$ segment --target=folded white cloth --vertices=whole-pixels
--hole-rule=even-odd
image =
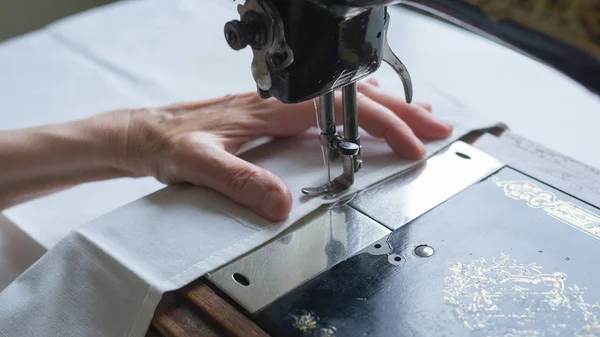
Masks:
[[[168,187],[101,217],[73,231],[0,294],[0,336],[144,336],[162,293],[177,289],[268,241],[325,202],[322,198],[307,199],[301,192],[302,187],[316,186],[324,182],[325,174],[316,131],[272,142],[247,152],[242,157],[281,176],[294,195],[294,206],[288,219],[280,223],[271,223],[215,192],[208,189],[190,186]],[[353,191],[360,190],[389,176],[412,167],[418,162],[399,159],[382,140],[366,136],[362,138],[364,167],[359,173]],[[432,154],[471,130],[490,126],[494,123],[454,115],[447,118],[455,125],[455,132],[450,139],[427,143],[428,154]]]

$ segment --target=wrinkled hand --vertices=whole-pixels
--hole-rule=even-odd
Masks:
[[[247,141],[266,136],[289,136],[301,133],[316,124],[314,106],[312,101],[291,105],[285,105],[274,99],[262,99],[254,92],[206,101],[173,105],[161,108],[118,111],[94,117],[112,125],[112,139],[115,165],[132,176],[153,176],[163,183],[175,183],[186,182],[211,188],[220,192],[272,221],[279,221],[287,218],[292,206],[292,196],[290,191],[280,179],[273,174],[233,155]],[[359,83],[358,107],[361,127],[373,136],[383,138],[398,155],[412,159],[420,159],[427,153],[420,139],[437,139],[449,137],[453,128],[430,113],[431,107],[425,104],[409,104],[382,91],[374,81]],[[341,93],[336,95],[336,110],[341,113]],[[336,119],[342,121],[340,114]]]

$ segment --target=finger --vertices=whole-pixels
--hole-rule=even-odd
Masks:
[[[374,78],[371,78],[367,80],[367,82],[374,86],[379,87],[380,85],[379,81],[378,80]]]
[[[358,104],[359,116],[359,123],[367,132],[376,137],[385,139],[390,146],[398,155],[412,159],[420,159],[425,155],[426,151],[422,143],[407,124],[404,122],[388,108],[374,101],[362,94],[359,94]],[[276,136],[290,134],[297,131],[301,132],[311,125],[316,125],[315,114],[315,109],[312,102],[304,102],[299,104],[293,105],[284,113],[271,113],[271,118],[265,118],[268,124],[278,127],[268,129],[268,134]],[[338,126],[343,119],[342,98],[341,92],[336,91],[335,97],[336,101],[336,119]],[[287,115],[288,119],[277,118],[283,115]]]
[[[428,103],[418,102],[413,103],[422,107],[427,110],[427,111],[431,113],[432,111],[432,106]]]
[[[276,176],[270,172],[241,159],[216,146],[206,146],[190,145],[184,152],[179,161],[177,174],[190,183],[211,188],[225,195],[240,204],[252,210],[262,216],[272,221],[282,221],[288,216],[292,206],[292,196],[288,187]]]
[[[419,102],[413,102],[416,104],[424,108],[428,111],[430,112],[432,111],[432,107],[429,103]],[[380,88],[380,82],[375,78],[369,78],[366,82],[378,88]]]
[[[452,131],[452,125],[427,112],[427,109],[415,104],[409,104],[398,98],[385,92],[378,88],[367,83],[361,83],[359,86],[359,91],[375,101],[383,105],[391,110],[399,117],[407,123],[418,137],[426,139],[438,139],[445,138],[451,135]]]
[[[426,155],[426,150],[423,144],[412,131],[410,127],[389,109],[367,97],[359,94],[358,105],[360,126],[372,136],[385,139],[388,144],[398,155],[411,159],[421,159]]]

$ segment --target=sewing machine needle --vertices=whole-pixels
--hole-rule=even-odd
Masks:
[[[328,186],[331,182],[331,155],[329,145],[329,143],[336,133],[335,110],[335,99],[334,92],[331,91],[320,96],[319,100],[320,106],[320,119],[317,113],[317,122],[321,131],[321,144],[324,151],[324,159],[327,172]]]

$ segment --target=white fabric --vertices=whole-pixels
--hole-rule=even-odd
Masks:
[[[114,108],[152,106],[182,100],[194,100],[254,89],[249,67],[251,56],[249,50],[234,52],[225,43],[222,30],[223,23],[237,16],[236,3],[220,0],[140,0],[122,1],[63,20],[39,32],[0,44],[0,129],[23,127],[78,118]],[[600,100],[569,80],[523,56],[461,30],[397,8],[391,8],[390,43],[414,76],[416,99],[431,101],[438,112],[449,103],[459,101],[470,110],[487,117],[502,119],[520,134],[595,166],[600,167],[600,156],[595,147],[596,125],[600,124]],[[6,210],[6,215],[46,248],[50,248],[72,229],[164,186],[152,179],[121,179],[113,181],[87,184]],[[385,64],[375,76],[387,79],[388,87],[400,93],[399,82]],[[424,83],[426,79],[435,81],[433,88],[442,88],[437,92]]]
[[[168,187],[99,218],[71,233],[0,294],[0,336],[144,336],[151,318],[163,292],[179,288],[208,272],[261,245],[325,202],[320,198],[306,198],[300,193],[301,187],[320,185],[325,180],[317,133],[313,130],[302,135],[269,143],[245,153],[243,158],[272,171],[284,179],[294,195],[294,206],[289,218],[281,223],[271,223],[213,191],[196,187]],[[353,192],[413,166],[417,162],[398,159],[383,141],[365,136],[362,141],[365,166],[359,173]],[[427,144],[429,154],[435,153],[451,141],[473,129],[490,126],[490,122],[483,122],[458,114],[447,118],[457,127],[452,138]]]
[[[24,233],[13,223],[0,214],[0,292],[11,283],[32,264],[42,256],[46,252],[43,248]]]

